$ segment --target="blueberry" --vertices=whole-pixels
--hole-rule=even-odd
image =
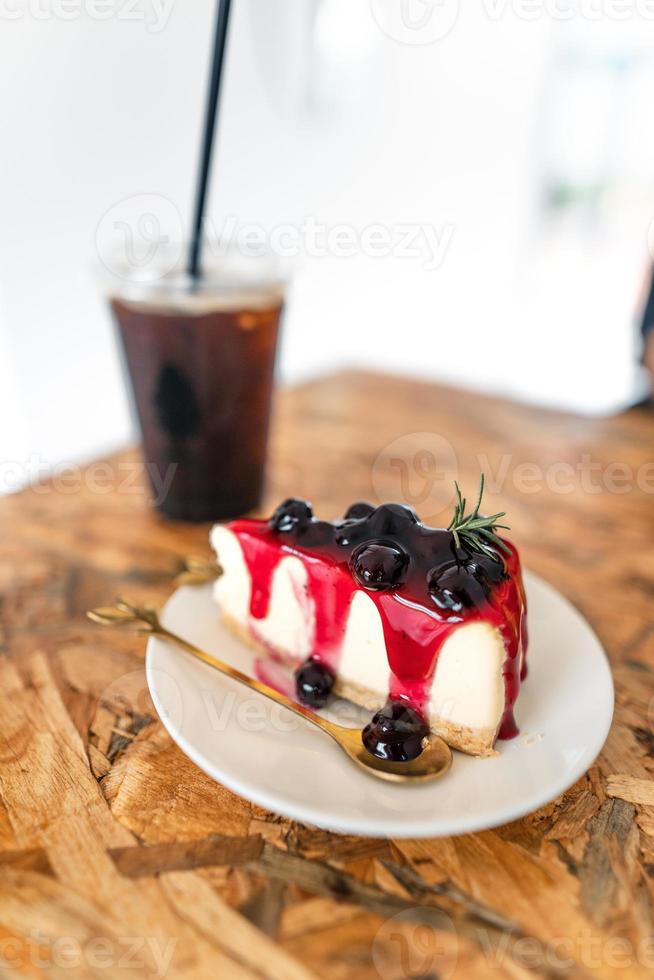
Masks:
[[[350,569],[356,581],[370,591],[379,591],[396,587],[404,581],[409,561],[408,555],[396,545],[378,541],[369,541],[361,544],[353,552],[350,559]]]
[[[310,521],[313,515],[312,509],[310,504],[304,500],[293,498],[287,498],[275,511],[269,523],[272,529],[281,533],[289,533],[304,525]]]
[[[345,520],[359,520],[367,518],[375,510],[374,506],[366,502],[354,502],[348,509],[345,515]]]
[[[458,613],[464,609],[478,607],[488,600],[490,592],[490,585],[485,575],[478,577],[470,567],[457,562],[453,562],[432,569],[428,574],[427,582],[430,595],[435,604],[441,609],[450,612]]]
[[[505,563],[498,553],[493,559],[488,555],[475,555],[466,563],[468,570],[480,580],[485,578],[490,583],[495,585],[506,579],[507,575]]]
[[[356,541],[361,538],[361,526],[358,520],[345,519],[335,525],[334,539],[337,545],[344,547],[351,547]]]
[[[376,757],[396,762],[404,762],[416,758],[422,752],[424,738],[429,735],[429,726],[419,712],[403,702],[391,700],[379,711],[374,715],[371,721],[362,731],[362,741],[367,750]]]
[[[419,519],[415,511],[407,505],[394,503],[380,505],[370,516],[370,524],[376,534],[385,535],[402,534],[406,529],[410,525],[419,523]]]
[[[434,588],[430,587],[430,594],[432,599],[439,609],[447,612],[458,613],[462,611],[466,603],[464,599],[457,590],[446,587]]]
[[[326,704],[334,684],[334,675],[325,665],[311,658],[304,663],[295,673],[296,694],[301,703],[314,708],[321,708]]]

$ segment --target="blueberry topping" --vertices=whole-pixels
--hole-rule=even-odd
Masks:
[[[376,541],[360,544],[353,552],[350,559],[350,569],[357,582],[365,588],[371,591],[380,591],[397,587],[404,581],[409,562],[409,556],[397,545]]]
[[[410,525],[419,524],[419,519],[415,511],[407,505],[394,503],[380,505],[370,516],[370,524],[375,534],[382,535],[402,534]]]
[[[278,507],[269,522],[269,529],[283,537],[285,544],[321,554],[343,569],[348,568],[358,585],[372,592],[402,588],[406,597],[442,611],[445,619],[460,616],[467,610],[484,604],[500,584],[508,579],[510,564],[490,540],[483,549],[476,549],[462,533],[457,536],[450,529],[425,527],[411,507],[400,503],[387,503],[376,507],[365,501],[354,502],[348,509],[343,519],[333,522],[314,519],[311,504],[301,499],[289,498]]]
[[[308,548],[314,548],[331,545],[334,540],[334,525],[326,521],[316,520],[312,520],[298,527],[297,542],[301,547]]]
[[[354,502],[348,509],[345,515],[345,520],[360,520],[369,517],[375,509],[374,506],[366,502]]]
[[[434,568],[428,574],[427,583],[430,596],[439,609],[450,612],[458,613],[465,609],[476,607],[487,601],[490,593],[490,584],[485,574],[480,574],[472,563],[466,565],[458,562],[453,562]]]
[[[311,658],[306,661],[295,673],[296,694],[301,703],[314,708],[324,707],[331,693],[334,683],[334,675],[325,665]]]
[[[282,533],[289,533],[308,523],[312,518],[313,514],[311,506],[309,503],[303,500],[294,498],[287,498],[275,511],[270,521],[270,525],[273,530]]]
[[[362,731],[362,741],[367,750],[376,757],[395,762],[406,762],[418,757],[422,751],[424,738],[429,735],[429,727],[424,718],[415,709],[400,701],[387,701],[383,708],[374,715],[371,721]]]

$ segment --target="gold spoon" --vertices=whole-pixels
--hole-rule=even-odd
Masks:
[[[220,672],[273,700],[309,721],[334,739],[350,760],[373,776],[396,783],[424,782],[438,778],[448,771],[452,762],[451,750],[444,740],[432,732],[424,738],[422,752],[416,759],[400,763],[383,760],[371,754],[363,744],[360,730],[342,726],[328,720],[265,684],[247,675],[196,646],[163,626],[156,609],[148,605],[139,607],[119,598],[116,606],[99,608],[87,612],[88,618],[98,624],[115,627],[138,623],[137,632],[155,636],[169,641]]]

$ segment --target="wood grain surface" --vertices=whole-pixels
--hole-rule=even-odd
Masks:
[[[607,647],[617,687],[616,716],[606,747],[591,771],[558,800],[527,818],[493,831],[449,839],[394,841],[342,837],[291,822],[251,805],[210,780],[180,753],[158,722],[143,678],[144,639],[93,627],[83,613],[123,595],[163,603],[186,555],[208,556],[207,528],[165,523],[149,508],[139,455],[131,452],[88,467],[59,472],[52,480],[0,501],[0,644],[0,975],[10,977],[182,977],[364,980],[405,978],[646,977],[654,970],[652,898],[654,878],[654,461],[654,413],[642,408],[605,421],[580,418],[402,379],[347,372],[279,394],[266,509],[289,494],[310,498],[321,517],[334,518],[354,499],[406,499],[431,520],[449,513],[454,476],[473,493],[482,467],[489,477],[488,507],[506,509],[525,562],[566,594],[586,614]]]

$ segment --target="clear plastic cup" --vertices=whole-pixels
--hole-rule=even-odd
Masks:
[[[171,273],[152,282],[137,282],[127,275],[113,278],[109,301],[118,327],[142,435],[143,451],[159,510],[169,518],[188,521],[210,521],[231,518],[256,508],[262,496],[277,346],[284,301],[284,282],[265,261],[249,260],[216,262],[197,284],[181,273]]]

